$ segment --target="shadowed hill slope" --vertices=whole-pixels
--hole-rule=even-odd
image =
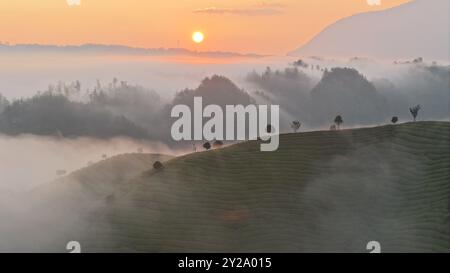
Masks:
[[[259,142],[252,141],[217,150],[192,154],[174,159],[166,163],[164,170],[147,172],[130,182],[130,188],[115,193],[116,198],[100,219],[110,227],[109,234],[100,229],[89,235],[85,243],[87,251],[228,251],[235,252],[336,251],[365,252],[368,241],[380,241],[383,252],[400,251],[450,252],[450,123],[438,122],[419,122],[400,125],[332,132],[318,132],[282,135],[279,151],[271,153],[259,152]]]

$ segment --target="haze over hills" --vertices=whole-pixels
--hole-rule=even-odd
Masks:
[[[449,61],[450,41],[449,31],[450,21],[450,0],[415,0],[400,6],[385,10],[358,14],[338,21],[326,28],[303,46],[291,53],[293,55],[313,56],[311,55],[342,57],[364,56],[385,59],[393,59],[423,57],[427,59]]]

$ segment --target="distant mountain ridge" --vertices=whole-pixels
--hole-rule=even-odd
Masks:
[[[158,56],[172,56],[183,55],[187,56],[210,57],[222,58],[231,57],[257,58],[262,57],[266,56],[252,53],[245,54],[241,53],[220,51],[194,51],[183,48],[146,48],[132,47],[121,45],[88,44],[76,45],[65,45],[61,46],[57,45],[31,44],[17,44],[13,45],[0,43],[0,53],[7,53],[20,52],[18,53],[28,52],[65,53],[105,54],[124,55],[135,55]]]
[[[290,55],[315,55],[341,57],[364,56],[389,59],[423,57],[428,59],[449,61],[450,39],[449,33],[450,19],[450,0],[415,0],[390,9],[380,11],[361,13],[340,20],[329,26],[300,48],[290,53]]]

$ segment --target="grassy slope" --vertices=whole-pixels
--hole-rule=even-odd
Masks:
[[[318,132],[282,135],[279,151],[270,153],[259,152],[259,142],[252,141],[217,150],[197,153],[169,160],[162,171],[151,170],[130,181],[128,187],[117,191],[108,209],[100,214],[83,242],[86,251],[335,251],[366,252],[367,241],[377,240],[381,243],[382,251],[431,251],[450,252],[450,123],[438,122],[419,122],[400,125],[332,132]]]

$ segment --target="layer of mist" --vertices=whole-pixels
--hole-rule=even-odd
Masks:
[[[131,153],[149,153],[175,155],[187,152],[182,150],[174,150],[161,143],[146,141],[140,141],[129,138],[114,138],[107,140],[103,140],[84,137],[72,139],[57,138],[40,136],[24,135],[13,137],[0,135],[0,191],[13,192],[18,192],[31,189],[38,186],[74,171],[88,166],[116,155]]]

